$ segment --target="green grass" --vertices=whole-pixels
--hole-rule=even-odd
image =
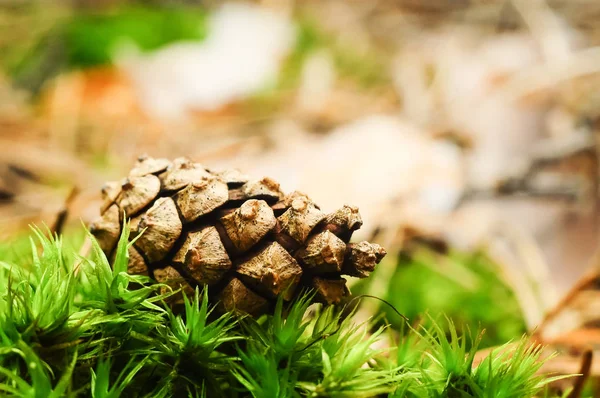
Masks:
[[[396,333],[388,325],[372,320],[357,324],[352,313],[336,307],[312,306],[309,291],[294,303],[278,302],[273,314],[256,319],[230,314],[218,314],[208,302],[207,291],[196,291],[195,297],[185,298],[183,313],[175,313],[164,302],[172,293],[158,294],[160,286],[144,276],[133,276],[126,273],[129,228],[124,228],[114,263],[110,264],[95,242],[91,254],[83,259],[59,237],[49,238],[39,229],[33,230],[29,255],[0,263],[0,396],[17,397],[223,397],[531,397],[542,392],[549,379],[537,374],[540,351],[523,337],[515,347],[493,353],[478,367],[473,366],[473,357],[481,342],[480,335],[459,334],[452,321],[431,319],[427,327],[412,329],[405,323],[406,333]],[[0,259],[4,259],[8,248],[0,247]]]

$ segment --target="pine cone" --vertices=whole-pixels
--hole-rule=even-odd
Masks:
[[[217,173],[183,157],[171,161],[142,156],[125,180],[107,183],[102,190],[103,202],[100,219],[91,224],[91,230],[108,258],[114,255],[124,217],[130,220],[132,238],[144,231],[129,251],[129,273],[147,275],[189,295],[197,285],[208,285],[211,296],[223,310],[234,310],[256,315],[267,312],[278,296],[289,301],[305,287],[315,289],[317,300],[329,304],[342,302],[349,294],[343,274],[365,279],[387,253],[381,246],[367,242],[349,243],[352,233],[363,224],[357,208],[345,205],[334,213],[326,214],[307,196],[297,191],[285,196],[276,182],[271,179],[252,180],[235,169]]]

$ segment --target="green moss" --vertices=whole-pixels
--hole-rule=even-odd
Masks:
[[[352,313],[336,307],[309,307],[312,296],[306,293],[297,301],[286,304],[279,300],[273,314],[254,319],[231,314],[216,315],[209,305],[206,290],[185,301],[183,314],[176,314],[164,302],[172,293],[158,294],[162,286],[145,277],[126,274],[129,230],[125,227],[117,248],[114,263],[110,264],[94,240],[89,257],[81,258],[58,237],[48,239],[40,230],[34,229],[33,248],[27,260],[11,263],[6,261],[5,252],[0,252],[0,395],[15,397],[62,397],[91,396],[95,398],[140,397],[389,397],[492,397],[523,398],[536,396],[551,379],[537,374],[542,363],[539,350],[523,338],[516,346],[488,356],[480,367],[473,367],[474,354],[480,347],[480,335],[461,334],[450,320],[440,322],[430,318],[427,327],[408,329],[396,344],[381,344],[389,325],[375,326],[372,321],[357,323]]]
[[[417,249],[411,256],[401,256],[394,265],[390,260],[382,264],[370,280],[376,280],[383,267],[395,267],[385,291],[375,293],[387,301],[413,322],[426,313],[436,316],[443,313],[452,319],[463,329],[468,328],[472,330],[485,329],[482,343],[483,347],[498,345],[522,335],[526,330],[519,305],[511,289],[498,277],[499,271],[496,265],[482,253],[462,253],[454,251],[446,255],[435,254],[426,248]],[[386,312],[392,324],[398,326],[398,316],[384,304],[380,309]],[[367,280],[356,287],[356,293],[365,292],[371,282]]]

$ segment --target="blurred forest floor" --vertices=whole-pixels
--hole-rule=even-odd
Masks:
[[[524,318],[511,323],[498,341],[522,332],[522,322],[548,342],[566,345],[576,355],[591,343],[600,347],[598,296],[598,228],[600,91],[600,3],[593,1],[491,0],[261,1],[217,7],[218,2],[82,0],[75,2],[4,1],[0,9],[0,238],[8,241],[31,222],[53,224],[57,214],[67,206],[69,224],[91,221],[98,212],[99,188],[105,180],[118,179],[141,153],[167,157],[188,156],[211,167],[237,167],[256,177],[267,175],[280,181],[285,190],[304,190],[327,209],[345,202],[358,205],[369,229],[360,232],[399,253],[397,266],[383,267],[363,291],[380,295],[399,286],[410,289],[406,274],[396,274],[403,264],[426,269],[411,276],[428,275],[416,288],[424,301],[414,309],[390,292],[388,299],[407,313],[443,304],[444,295],[427,296],[429,290],[474,292],[455,301],[457,314],[472,299],[494,289],[487,285],[492,273],[514,291],[514,298],[498,287],[498,297],[519,307]],[[474,271],[469,264],[497,264],[499,271]],[[579,360],[568,358],[559,366],[576,374]],[[483,318],[489,307],[479,302],[472,307]],[[445,290],[437,276],[452,281]]]

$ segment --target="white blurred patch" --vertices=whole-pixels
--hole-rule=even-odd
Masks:
[[[325,137],[283,135],[293,129],[288,123],[282,125],[280,133],[282,138],[273,149],[243,167],[250,174],[257,176],[269,175],[281,182],[284,191],[299,190],[305,192],[326,211],[333,211],[345,203],[358,206],[365,224],[357,234],[357,238],[367,238],[380,224],[413,224],[418,220],[419,224],[440,220],[454,208],[464,189],[462,160],[459,150],[453,145],[432,139],[412,124],[398,117],[373,115],[337,128]]]
[[[297,96],[297,102],[298,110],[307,114],[316,114],[324,108],[331,94],[336,77],[334,62],[332,55],[327,50],[320,50],[308,57],[302,68],[300,83]]]
[[[468,159],[469,185],[478,188],[492,188],[499,180],[509,175],[528,157],[531,146],[540,134],[543,111],[540,107],[529,106],[501,95],[499,91],[505,81],[518,71],[539,61],[539,54],[532,39],[526,35],[509,34],[481,37],[474,31],[449,30],[433,34],[407,46],[398,56],[394,76],[395,86],[403,99],[404,115],[427,129],[431,128],[457,132],[470,138],[473,148]]]
[[[295,38],[295,31],[291,22],[283,16],[249,4],[233,3],[222,6],[210,19],[208,37],[201,43],[191,42],[173,44],[150,54],[141,54],[135,51],[119,51],[116,57],[118,65],[126,71],[133,81],[139,94],[142,107],[151,115],[166,118],[182,118],[190,110],[214,110],[234,101],[241,99],[273,83],[277,76],[281,60],[290,50]]]

